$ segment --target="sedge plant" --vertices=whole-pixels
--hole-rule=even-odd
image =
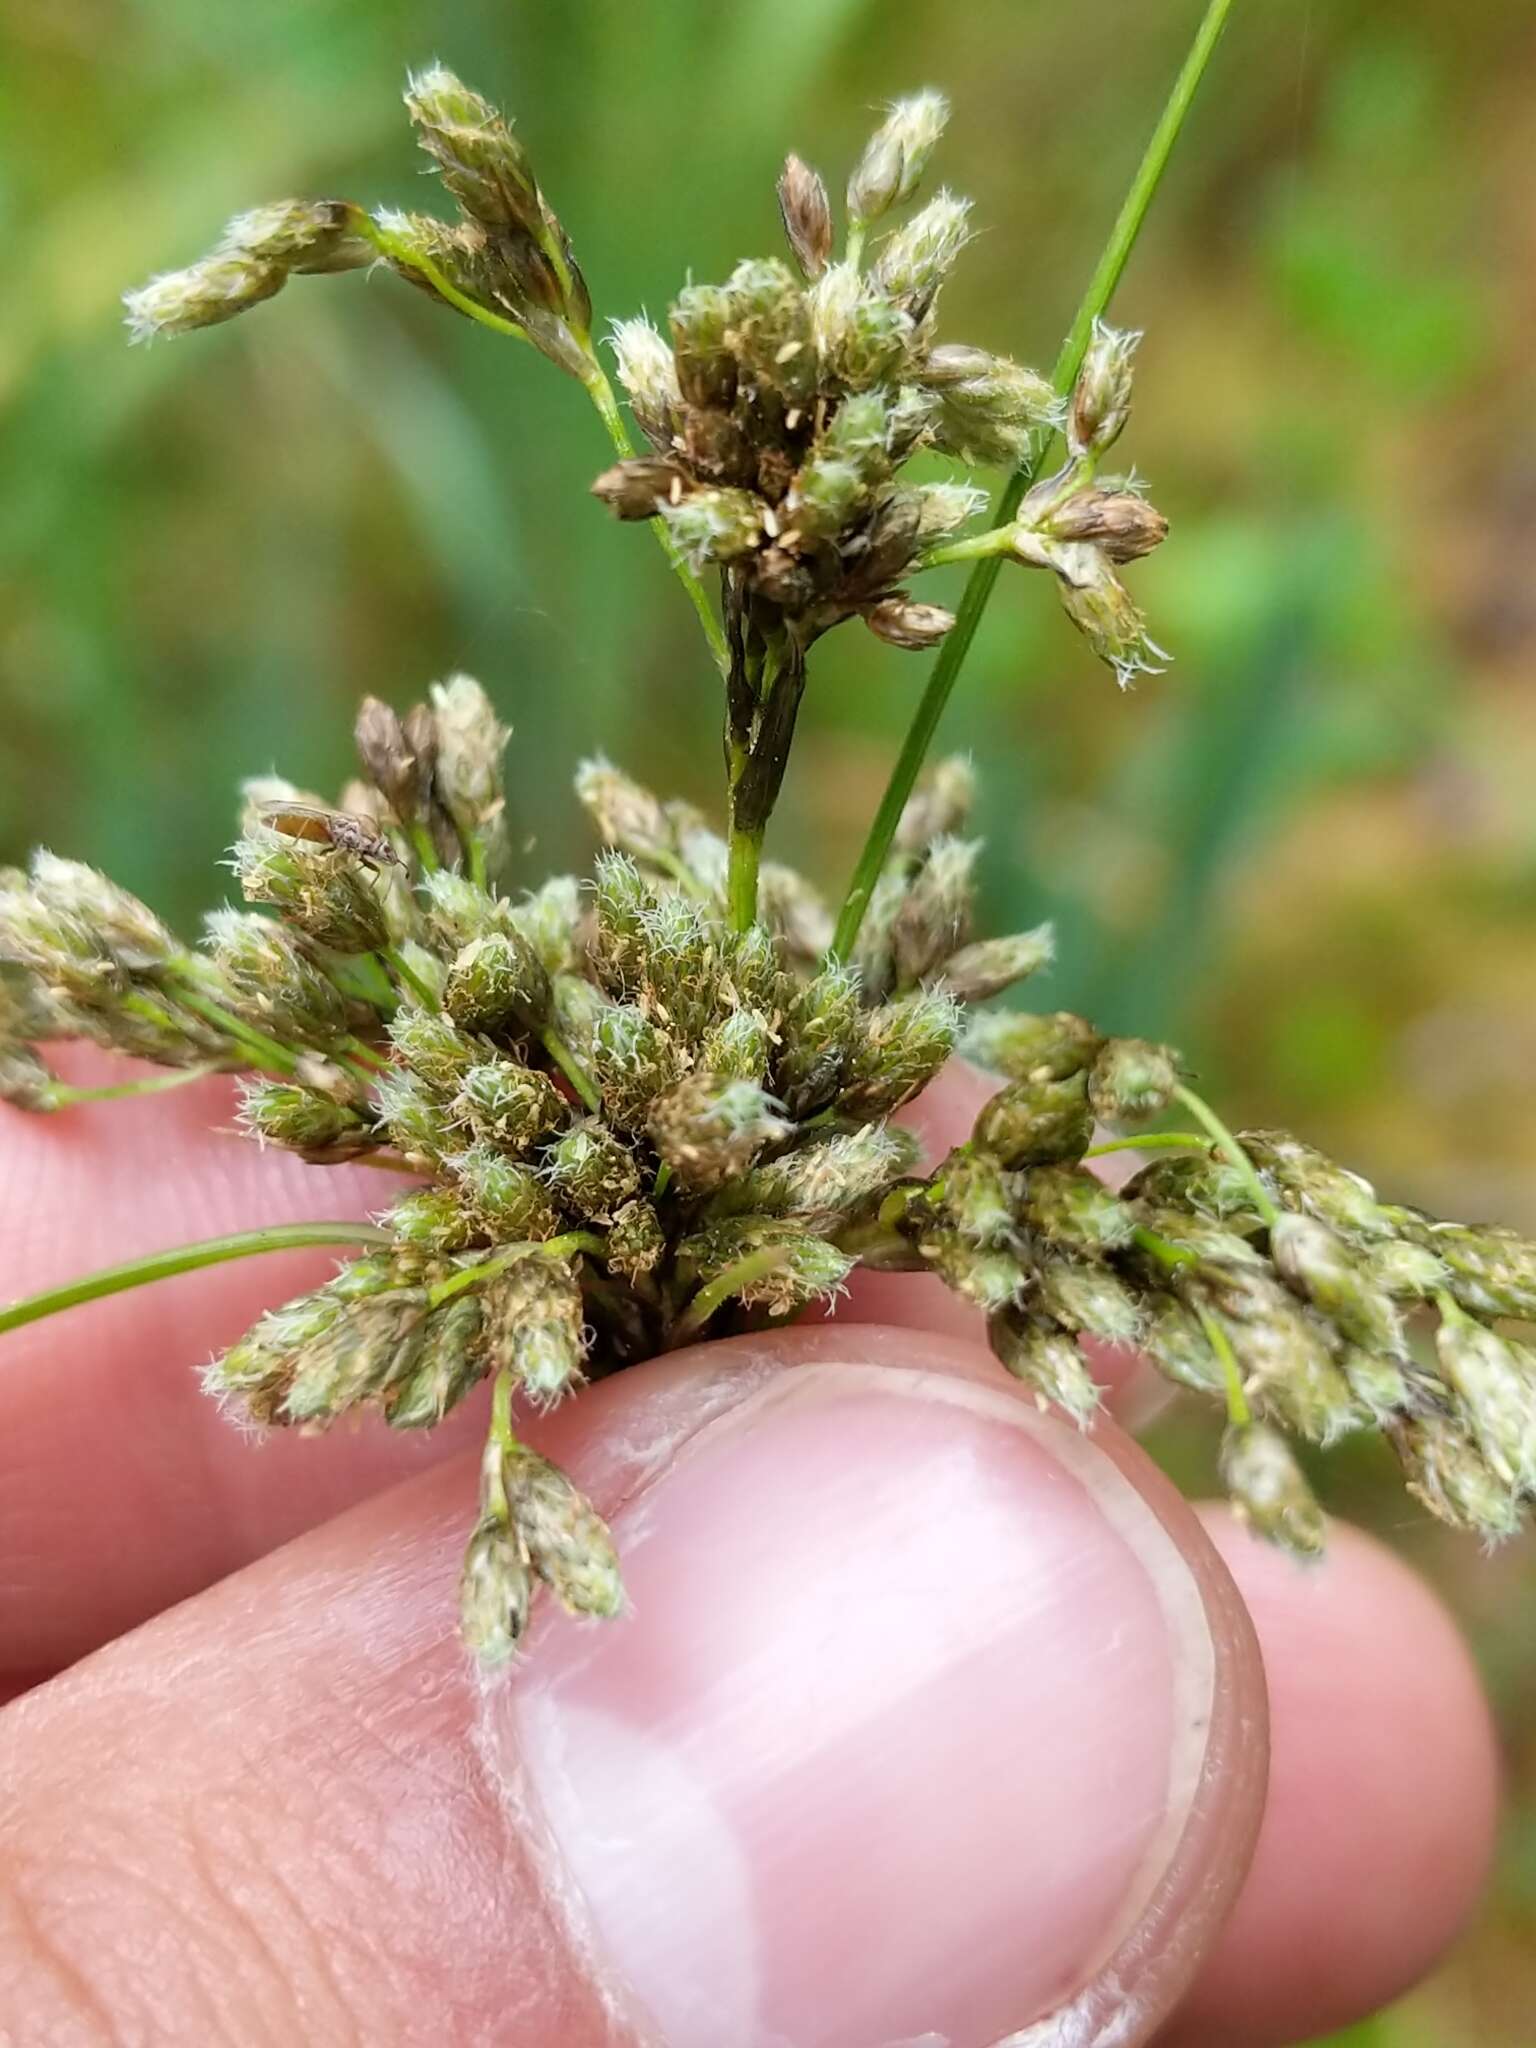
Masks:
[[[621,1562],[603,1522],[562,1472],[522,1441],[519,1418],[604,1376],[696,1340],[775,1327],[835,1298],[856,1266],[934,1274],[981,1313],[999,1366],[1084,1427],[1100,1405],[1082,1340],[1129,1346],[1224,1411],[1223,1475],[1254,1531],[1307,1556],[1325,1531],[1293,1446],[1379,1428],[1427,1508],[1489,1539],[1513,1532],[1536,1482],[1536,1246],[1502,1229],[1446,1223],[1379,1198],[1364,1180],[1282,1131],[1230,1131],[1166,1045],[1106,1034],[1080,1015],[991,1006],[1051,961],[1050,930],[977,936],[969,765],[926,757],[981,613],[1008,565],[1041,571],[1087,647],[1122,685],[1165,664],[1126,580],[1168,529],[1134,474],[1113,469],[1130,411],[1137,335],[1106,323],[1110,299],[1230,4],[1213,0],[1051,374],[947,337],[943,289],[971,234],[969,203],[929,182],[948,107],[936,90],[897,101],[866,145],[837,208],[818,172],[791,155],[777,187],[786,248],[679,291],[664,329],[631,317],[608,332],[622,409],[572,242],[503,115],[440,66],[411,78],[405,105],[455,209],[447,218],[296,199],[241,215],[206,259],[127,295],[135,338],[177,335],[243,314],[300,276],[388,267],[437,305],[574,377],[591,396],[617,457],[590,486],[604,507],[653,534],[700,620],[723,700],[721,821],[657,796],[599,755],[575,782],[601,845],[589,877],[522,874],[503,779],[507,730],[478,682],[453,675],[403,715],[369,698],[355,722],[360,777],[332,800],[271,778],[247,783],[232,864],[245,905],[218,910],[190,946],[103,874],[45,852],[0,878],[0,1093],[18,1109],[59,1113],[86,1096],[150,1092],[213,1071],[238,1073],[244,1130],[319,1167],[362,1158],[410,1177],[381,1216],[269,1229],[170,1250],[0,1310],[0,1330],[189,1267],[300,1244],[335,1243],[354,1254],[323,1287],[266,1314],[205,1372],[209,1391],[255,1426],[315,1432],[362,1408],[393,1429],[429,1429],[488,1379],[491,1421],[460,1585],[465,1639],[490,1666],[512,1656],[540,1581],[575,1613],[610,1617],[623,1607]],[[818,641],[848,624],[936,663],[840,909],[765,849]],[[959,1049],[1000,1078],[968,1141],[926,1166],[898,1116]],[[47,1043],[74,1036],[153,1061],[165,1076],[92,1091],[69,1087],[48,1069]],[[924,570],[973,564],[955,615],[919,594]],[[1124,1150],[1140,1167],[1117,1193],[1095,1175],[1098,1156]],[[945,481],[907,478],[919,450],[950,458]]]

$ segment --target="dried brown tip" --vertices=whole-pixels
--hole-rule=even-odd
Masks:
[[[829,199],[825,185],[819,174],[792,152],[786,159],[776,188],[785,232],[798,265],[808,280],[813,282],[823,273],[832,254],[833,230]]]

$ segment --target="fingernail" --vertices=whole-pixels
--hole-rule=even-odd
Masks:
[[[671,2048],[978,2048],[1015,2037],[1077,2043],[1112,2037],[1064,2023],[1118,2007],[1116,2042],[1140,2041],[1193,1963],[1179,1902],[1227,1896],[1243,1830],[1232,1825],[1234,1762],[1239,1698],[1254,1699],[1218,1565],[1172,1532],[1117,1461],[1011,1395],[941,1374],[829,1362],[785,1373],[703,1428],[615,1521],[633,1610],[619,1625],[585,1627],[546,1612],[515,1682],[497,1696],[500,1756],[520,1822],[541,1830],[577,1935],[628,2023]]]

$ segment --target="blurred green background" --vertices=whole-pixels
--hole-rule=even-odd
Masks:
[[[686,270],[707,278],[778,244],[772,178],[789,144],[840,178],[879,100],[929,81],[957,103],[942,176],[977,199],[983,232],[945,298],[945,334],[1049,362],[1198,11],[1196,0],[772,0],[581,0],[0,0],[0,733],[0,860],[39,840],[96,861],[185,921],[211,902],[238,776],[275,766],[305,785],[340,784],[351,703],[365,689],[403,703],[453,667],[479,674],[516,728],[515,800],[532,878],[586,855],[567,770],[597,745],[671,791],[716,801],[717,696],[688,611],[652,549],[584,495],[608,448],[580,390],[526,351],[448,316],[385,276],[298,283],[255,318],[179,344],[129,352],[117,319],[122,288],[198,255],[230,212],[291,191],[432,207],[397,99],[405,66],[439,55],[514,110],[606,316],[663,309]],[[1117,304],[1147,334],[1129,450],[1174,523],[1173,544],[1131,574],[1177,666],[1122,698],[1062,622],[1041,577],[1005,576],[944,735],[985,769],[989,918],[1001,927],[1056,916],[1063,954],[1049,997],[1116,1026],[1177,1037],[1234,1118],[1292,1123],[1406,1200],[1536,1226],[1536,580],[1536,356],[1536,39],[1528,8],[1500,0],[1243,0]],[[1477,1643],[1504,1726],[1516,1795],[1498,1893],[1471,1938],[1424,1990],[1349,2039],[1376,2048],[1528,2045],[1536,1984],[1536,1569],[1527,1546],[1489,1561],[1410,1516],[1380,1457],[1341,1451],[1318,1475],[1330,1504],[1384,1531],[1445,1587]],[[776,836],[834,893],[844,881],[925,668],[850,629],[820,649]],[[1209,1480],[1209,1435],[1179,1421],[1159,1429],[1159,1450],[1194,1485]]]

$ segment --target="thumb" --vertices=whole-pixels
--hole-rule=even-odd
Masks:
[[[614,1521],[633,1604],[619,1623],[581,1627],[543,1605],[513,1675],[482,1689],[453,1637],[452,1578],[472,1480],[462,1462],[433,1472],[300,1539],[80,1665],[0,1715],[0,1781],[21,1788],[7,1856],[20,1930],[0,1964],[24,2038],[96,2037],[104,2014],[155,2039],[476,2042],[857,2048],[900,2042],[986,2043],[1053,2016],[1051,2039],[1144,2041],[1187,1986],[1246,1869],[1264,1789],[1263,1690],[1255,1644],[1229,1579],[1189,1512],[1134,1447],[1108,1430],[1090,1442],[993,1379],[986,1356],[932,1335],[831,1327],[709,1346],[604,1382],[549,1420],[543,1439]]]

